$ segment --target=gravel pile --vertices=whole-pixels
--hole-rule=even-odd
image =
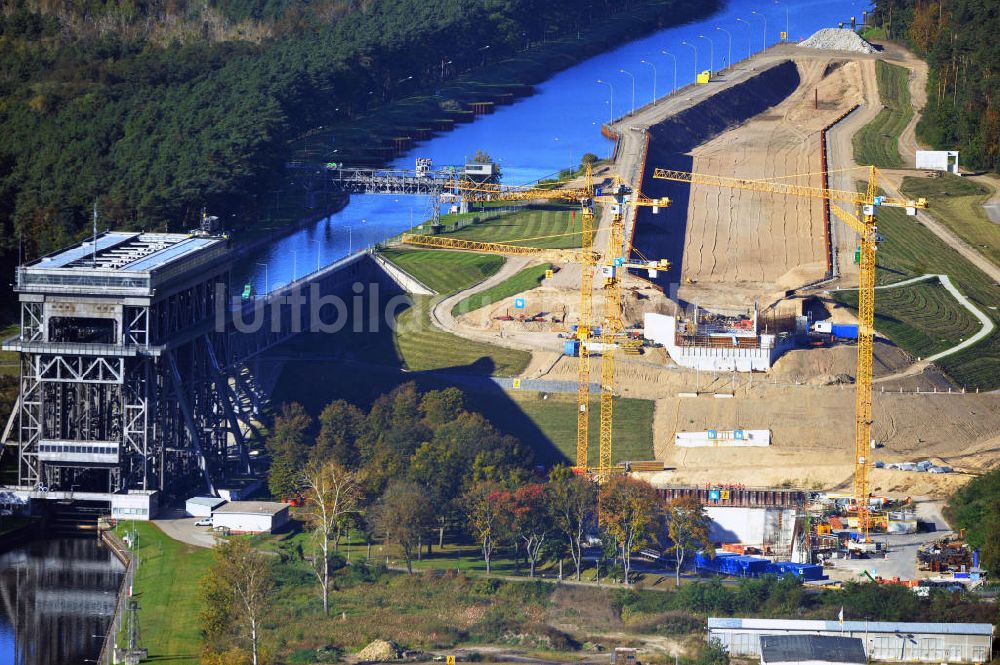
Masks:
[[[829,28],[820,30],[799,45],[803,47],[821,49],[846,51],[870,54],[877,52],[875,48],[851,29],[842,29]]]
[[[359,652],[356,657],[359,662],[385,662],[395,660],[399,658],[400,654],[397,646],[391,642],[383,640],[375,640]]]

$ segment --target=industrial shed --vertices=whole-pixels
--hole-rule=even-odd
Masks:
[[[708,638],[720,641],[733,656],[760,658],[760,637],[770,635],[824,635],[861,638],[869,660],[900,662],[965,663],[985,663],[992,659],[993,624],[953,623],[926,623],[847,621],[779,620],[742,618],[708,618]]]
[[[215,509],[226,503],[226,500],[218,497],[211,497],[195,496],[186,500],[185,505],[185,512],[192,517],[209,517]]]
[[[821,635],[765,635],[760,637],[760,665],[866,665],[867,659],[862,640],[858,638]]]
[[[213,528],[225,528],[234,533],[258,533],[271,532],[277,530],[289,521],[289,505],[275,502],[251,501],[232,501],[212,511],[213,523]]]

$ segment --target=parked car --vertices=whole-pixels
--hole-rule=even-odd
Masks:
[[[207,517],[199,520],[195,522],[195,527],[210,527],[213,525],[213,521],[212,517]]]

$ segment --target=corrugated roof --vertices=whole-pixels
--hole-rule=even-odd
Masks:
[[[760,639],[761,659],[763,663],[782,663],[804,661],[815,661],[835,663],[852,663],[865,664],[867,659],[861,638],[819,635],[762,635]]]
[[[259,514],[274,515],[288,508],[287,504],[276,502],[254,501],[234,501],[215,509],[215,513],[248,514]]]
[[[942,634],[993,635],[993,624],[983,623],[929,623],[917,622],[845,621],[842,626],[838,621],[766,619],[752,618],[721,618],[709,617],[708,628],[811,631],[817,632],[830,631],[863,631],[889,633],[919,633]]]

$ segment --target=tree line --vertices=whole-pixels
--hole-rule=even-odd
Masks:
[[[965,166],[1000,172],[1000,101],[997,94],[1000,68],[1000,52],[994,47],[996,34],[1000,31],[1000,15],[993,0],[876,0],[872,18],[875,24],[884,27],[888,38],[904,41],[929,62],[928,100],[917,128],[920,138],[938,149],[959,149]]]
[[[525,567],[530,578],[544,561],[570,560],[578,580],[585,565],[582,555],[588,547],[600,548],[601,557],[619,566],[622,580],[631,581],[633,555],[644,548],[672,552],[678,577],[687,552],[708,545],[708,519],[701,504],[688,498],[665,502],[648,483],[619,475],[603,486],[563,465],[545,472],[532,466],[532,451],[515,438],[499,434],[482,415],[465,410],[462,392],[455,388],[420,393],[409,383],[377,399],[367,413],[344,401],[334,401],[320,412],[318,434],[309,441],[311,419],[299,405],[285,405],[266,444],[272,461],[268,487],[276,497],[302,500],[302,515],[314,531],[318,581],[325,603],[329,585],[329,558],[350,528],[364,533],[366,540],[398,544],[407,568],[436,542],[442,548],[446,531],[476,541],[488,573],[498,552],[502,551]]]

